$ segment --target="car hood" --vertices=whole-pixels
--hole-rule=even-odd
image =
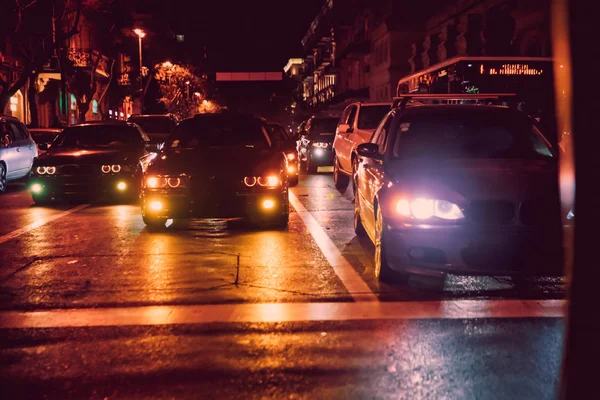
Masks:
[[[132,151],[129,149],[75,149],[71,148],[67,149],[55,149],[51,148],[38,158],[38,164],[51,165],[78,164],[135,164],[140,155],[138,151]]]
[[[412,196],[444,199],[459,204],[475,200],[505,200],[517,203],[535,197],[558,198],[558,171],[556,162],[552,160],[487,160],[451,160],[434,162],[414,161],[397,161],[392,163],[389,169],[389,174],[395,189]]]
[[[170,149],[163,152],[150,164],[148,172],[167,175],[182,174],[220,176],[243,176],[258,175],[268,172],[279,172],[282,155],[277,151],[270,149],[263,150],[249,147],[211,147],[203,149]]]

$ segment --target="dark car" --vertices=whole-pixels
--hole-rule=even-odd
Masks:
[[[271,142],[266,124],[262,119],[247,115],[227,111],[214,114],[202,114],[181,122],[169,138],[159,156],[150,164],[145,176],[142,191],[142,214],[145,224],[154,229],[164,227],[167,220],[177,218],[246,218],[255,223],[264,226],[283,227],[287,226],[289,214],[287,161],[284,153]]]
[[[286,132],[285,128],[281,124],[275,123],[268,123],[269,130],[271,141],[277,145],[286,155],[288,162],[287,170],[288,174],[288,183],[291,188],[297,185],[299,181],[299,167],[298,154],[294,138]]]
[[[556,276],[562,273],[562,244],[556,151],[544,137],[538,124],[519,110],[503,107],[476,105],[424,105],[405,109],[395,108],[383,119],[369,142],[358,147],[360,160],[355,180],[356,189],[354,226],[357,235],[368,235],[375,244],[375,273],[382,281],[398,273],[430,276],[436,284],[442,283],[445,274],[472,275],[535,276]]]
[[[147,136],[136,124],[118,121],[76,124],[66,128],[52,143],[45,154],[41,155],[34,163],[29,185],[34,202],[39,203],[46,203],[50,200],[67,196],[82,196],[92,199],[122,200],[135,198],[139,192],[144,169],[155,154],[146,150],[149,140]]]
[[[168,135],[173,132],[178,123],[178,119],[174,115],[170,114],[144,115],[136,114],[128,118],[128,122],[132,122],[139,125],[149,137],[151,144],[161,147],[167,139]]]
[[[304,130],[298,141],[298,151],[301,162],[303,162],[307,172],[315,174],[320,166],[333,166],[333,156],[332,147],[339,117],[312,117],[307,122]]]

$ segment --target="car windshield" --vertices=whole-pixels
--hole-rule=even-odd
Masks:
[[[465,108],[459,106],[433,109],[426,107],[406,113],[399,122],[392,156],[399,159],[416,158],[449,159],[480,158],[499,158],[522,159],[551,158],[553,154],[552,150],[532,121],[526,115],[507,109],[501,108],[479,109],[471,107]]]
[[[277,124],[269,124],[270,136],[273,142],[276,143],[282,143],[288,140],[288,136],[284,129],[281,125]]]
[[[363,105],[360,110],[358,121],[357,125],[359,129],[375,129],[381,121],[385,114],[390,111],[391,106],[389,105],[367,106]]]
[[[241,146],[266,148],[271,146],[270,140],[260,120],[252,117],[238,117],[227,114],[211,114],[186,120],[180,123],[174,133],[170,136],[166,146],[168,148],[194,148],[215,147],[234,147]]]
[[[132,117],[128,120],[139,125],[147,134],[152,136],[157,135],[161,135],[168,136],[171,132],[174,125],[170,118],[163,116],[157,116],[153,117]]]
[[[60,132],[58,131],[36,131],[30,130],[30,133],[34,141],[39,144],[40,143],[50,143],[57,137]]]
[[[315,118],[310,124],[310,137],[329,136],[334,135],[336,131],[338,120],[338,118]]]
[[[143,141],[143,137],[138,129],[133,126],[123,125],[110,125],[112,124],[102,125],[88,125],[68,127],[58,136],[52,144],[52,148],[67,148],[90,147],[126,147],[139,144],[141,145]]]

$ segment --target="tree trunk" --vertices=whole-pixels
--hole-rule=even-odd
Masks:
[[[10,96],[6,94],[2,93],[4,94],[0,95],[0,114],[4,114],[4,111],[6,107],[9,102]]]
[[[28,92],[28,97],[27,95],[29,106],[30,116],[31,118],[30,127],[35,128],[39,127],[38,112],[36,99],[37,95],[37,89],[35,83],[37,80],[38,75],[36,72],[30,79],[29,83]]]
[[[90,101],[85,101],[87,102],[78,102],[78,123],[82,123],[86,121],[86,115],[89,110],[90,106]]]

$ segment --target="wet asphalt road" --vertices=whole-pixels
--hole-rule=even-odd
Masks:
[[[371,320],[269,323],[222,323],[175,325],[18,329],[0,325],[0,384],[14,398],[203,398],[212,393],[216,398],[553,398],[558,377],[562,342],[562,318],[532,318]],[[259,231],[235,221],[178,221],[165,232],[151,234],[144,226],[137,205],[89,205],[61,204],[50,208],[34,206],[22,186],[14,185],[0,200],[0,312],[177,305],[352,302],[353,295],[334,269],[300,214],[292,210],[289,229],[281,231]],[[512,299],[547,300],[564,298],[564,283],[553,278],[515,287],[509,278],[449,277],[442,293],[421,292],[402,283],[389,285],[377,283],[373,275],[373,245],[355,237],[352,227],[352,194],[335,191],[330,173],[305,177],[293,192],[303,207],[320,225],[343,258],[381,302],[406,302],[469,300],[479,301]],[[49,221],[35,228],[29,224]]]

